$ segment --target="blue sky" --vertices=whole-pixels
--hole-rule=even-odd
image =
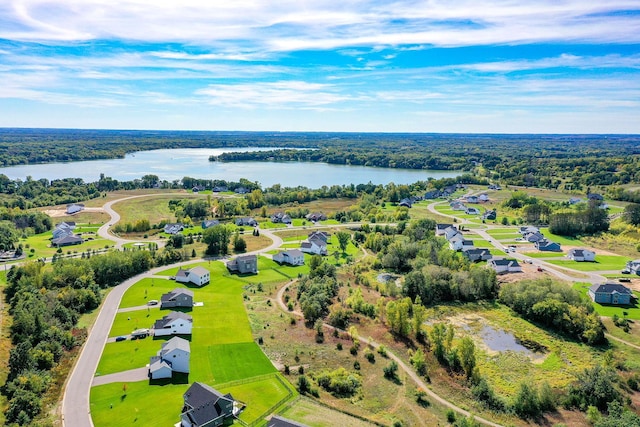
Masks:
[[[5,0],[0,3],[0,126],[142,129],[539,133],[640,133],[640,0],[484,0],[375,1],[357,0],[273,1],[243,0]]]

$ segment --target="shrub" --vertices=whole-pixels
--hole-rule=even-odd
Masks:
[[[397,380],[397,378],[398,364],[394,361],[392,360],[388,365],[383,368],[384,376],[386,378],[392,380]]]

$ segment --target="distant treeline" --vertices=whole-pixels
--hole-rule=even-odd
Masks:
[[[23,129],[0,129],[0,166],[34,163],[112,158],[122,158],[126,153],[144,150],[175,148],[278,147],[274,151],[243,153],[227,153],[211,159],[225,161],[266,160],[283,161],[307,161],[395,168],[451,170],[473,171],[475,175],[507,184],[551,188],[565,187],[575,190],[586,190],[587,186],[622,184],[640,181],[640,136],[628,135],[513,135],[465,134],[309,133],[283,132],[213,132]]]

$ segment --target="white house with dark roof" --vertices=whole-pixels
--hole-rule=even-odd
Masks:
[[[451,250],[458,251],[471,248],[474,246],[474,242],[471,240],[465,239],[462,234],[457,234],[449,240],[449,246]]]
[[[181,312],[173,311],[167,315],[163,316],[163,318],[156,321],[153,326],[153,335],[156,336],[183,335],[188,335],[192,334],[193,322],[192,316]]]
[[[165,364],[171,368],[171,372],[186,373],[190,372],[190,342],[180,337],[174,337],[163,343],[156,356],[151,357],[149,365],[149,374],[152,379],[168,378]]]
[[[455,226],[452,224],[442,223],[438,223],[440,224],[436,224],[435,233],[436,236],[443,236],[445,235],[445,231],[449,228],[453,228],[455,231]]]
[[[571,249],[568,253],[567,258],[574,261],[581,262],[591,262],[595,261],[595,252],[587,249]]]
[[[522,268],[517,261],[513,259],[497,258],[493,258],[487,262],[487,266],[495,270],[497,274],[504,273],[522,272]]]
[[[254,218],[250,217],[242,217],[236,219],[235,224],[238,226],[250,226],[254,227],[258,225],[258,223]]]
[[[281,264],[287,264],[291,265],[296,266],[304,265],[304,254],[301,250],[295,249],[290,249],[292,250],[281,251],[273,256],[273,260]]]
[[[630,271],[630,273],[640,275],[640,259],[636,259],[638,260],[628,261],[626,265],[626,269]]]
[[[519,230],[519,233],[523,236],[524,236],[531,233],[539,233],[540,231],[538,227],[532,226],[521,226]]]
[[[492,256],[489,249],[483,248],[470,248],[463,251],[463,255],[472,262],[481,261],[486,261],[491,260]]]
[[[211,219],[207,220],[202,221],[201,226],[204,229],[206,229],[220,224],[219,220]]]
[[[195,382],[189,388],[183,395],[184,403],[181,415],[180,427],[217,427],[223,425],[227,419],[232,418],[236,412],[236,405],[234,399],[230,393],[224,395],[215,389],[203,383]]]
[[[199,266],[186,270],[179,268],[179,269],[175,276],[175,280],[180,283],[191,283],[197,286],[204,286],[210,282],[210,272],[206,268]]]
[[[326,243],[328,242],[331,236],[331,234],[325,231],[312,231],[308,236],[308,240],[317,239],[318,239]]]
[[[318,255],[327,255],[327,244],[318,239],[315,239],[311,241],[306,241],[301,243],[300,250],[305,253],[313,254]]]
[[[472,207],[468,207],[467,209],[466,207],[465,213],[468,215],[478,215],[480,214],[480,210],[478,208]]]
[[[193,298],[194,294],[191,290],[183,288],[177,288],[162,295],[161,298],[161,308],[176,308],[180,307],[185,308],[193,308]]]
[[[444,231],[444,236],[447,241],[449,241],[454,237],[458,235],[463,235],[453,226],[448,228]]]

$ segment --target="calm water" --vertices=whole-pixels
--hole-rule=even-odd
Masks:
[[[378,168],[359,166],[333,165],[322,163],[294,162],[209,162],[209,156],[234,151],[264,151],[272,148],[243,148],[235,150],[227,148],[220,149],[172,149],[138,152],[128,155],[123,159],[117,159],[13,166],[0,169],[0,173],[12,179],[25,179],[28,175],[35,179],[81,178],[86,182],[98,181],[101,173],[105,175],[121,181],[129,181],[150,174],[157,175],[160,179],[169,181],[181,179],[186,176],[204,179],[223,179],[229,181],[237,181],[241,178],[259,182],[264,188],[278,183],[284,186],[296,186],[300,185],[311,188],[318,188],[322,186],[372,183],[377,184],[407,184],[422,180],[456,177],[460,172]]]

